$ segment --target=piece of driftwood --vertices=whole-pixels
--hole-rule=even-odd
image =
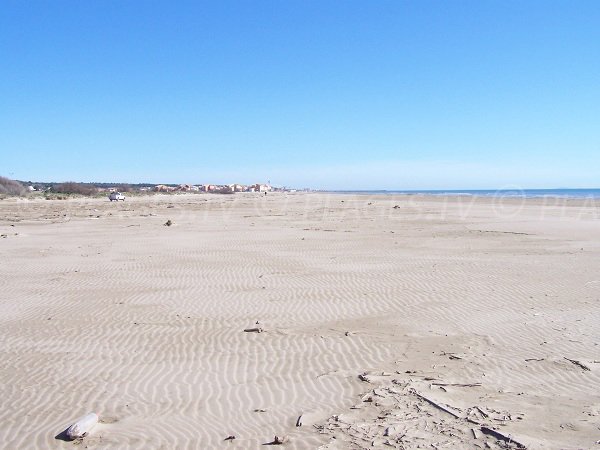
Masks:
[[[464,387],[478,387],[482,385],[481,383],[449,383],[433,382],[432,385],[439,386],[445,386]]]
[[[455,418],[458,419],[462,419],[462,417],[443,405],[436,402],[424,396],[418,392],[414,389],[411,389],[411,391],[414,395],[430,404],[436,408],[451,415]]]
[[[297,419],[296,423],[296,427],[301,427],[303,423],[302,424],[302,419],[303,415],[301,413]]]
[[[244,329],[244,332],[251,332],[262,333],[264,330],[262,328],[258,327],[254,327],[252,328],[248,328]]]
[[[490,415],[481,408],[477,406],[476,409],[481,413],[484,418],[488,418],[489,416]]]
[[[361,398],[362,402],[372,402],[373,400],[372,395],[371,393],[367,393]]]
[[[234,435],[230,435],[223,440],[228,441],[229,441],[237,439],[236,438],[236,436]]]
[[[457,355],[454,353],[442,351],[440,354],[442,356],[447,356],[452,360],[459,360],[463,359],[462,357]]]
[[[371,380],[368,378],[366,374],[359,374],[358,377],[360,380],[365,382],[370,383]]]
[[[85,437],[90,431],[98,422],[99,418],[97,414],[93,413],[88,414],[77,419],[72,425],[70,425],[67,429],[65,433],[69,439],[80,439]]]
[[[510,436],[486,426],[481,426],[480,428],[481,432],[485,434],[510,444],[515,444],[519,448],[526,449],[526,446],[520,442],[516,440]]]
[[[564,359],[579,367],[585,371],[590,371],[591,369],[587,366],[579,361],[567,358],[568,357],[564,357]]]
[[[168,218],[167,222],[164,223],[164,226],[170,226],[172,225],[172,221],[169,219]]]

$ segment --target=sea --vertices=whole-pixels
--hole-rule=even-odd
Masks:
[[[363,194],[374,195],[378,194],[401,195],[428,195],[451,196],[473,196],[496,197],[535,198],[563,198],[586,199],[600,199],[600,188],[578,189],[571,189],[560,188],[556,189],[508,189],[486,190],[345,190],[325,191],[330,193],[351,194]]]

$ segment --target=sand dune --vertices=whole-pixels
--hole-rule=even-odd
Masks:
[[[0,302],[2,332],[0,370],[3,407],[0,411],[0,448],[70,448],[75,444],[54,439],[74,419],[90,411],[98,412],[102,421],[84,441],[89,448],[152,449],[260,448],[276,435],[290,437],[284,448],[414,448],[418,445],[445,444],[453,448],[498,447],[497,437],[472,432],[469,417],[516,439],[530,448],[589,448],[596,445],[600,410],[600,257],[600,209],[591,201],[453,198],[304,194],[245,195],[187,195],[134,198],[118,204],[102,200],[38,201],[0,200]],[[414,395],[415,391],[459,412],[459,420]],[[258,321],[265,333],[244,333]],[[387,373],[361,381],[359,373]],[[302,413],[303,427],[294,426]],[[364,394],[376,397],[364,403]]]

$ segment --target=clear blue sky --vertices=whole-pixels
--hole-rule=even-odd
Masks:
[[[300,187],[361,189],[492,188],[515,185],[527,188],[554,187],[600,187],[600,1],[441,1],[332,1],[322,0],[222,1],[66,1],[3,0],[0,10],[0,174],[23,180],[165,182],[250,182],[271,180],[274,184]]]

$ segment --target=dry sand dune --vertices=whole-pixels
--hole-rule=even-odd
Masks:
[[[83,442],[91,449],[158,449],[261,448],[276,435],[289,437],[285,449],[405,448],[501,448],[502,436],[481,432],[494,429],[530,448],[594,448],[600,437],[600,207],[591,201],[301,194],[233,195],[188,195],[135,198],[117,204],[102,200],[39,201],[0,200],[0,322],[2,329],[0,369],[0,447],[8,449],[67,449],[76,444],[54,439],[74,419],[90,411],[98,412],[102,421]],[[248,327],[263,327],[264,333],[243,332]],[[303,426],[295,427],[301,413]]]

